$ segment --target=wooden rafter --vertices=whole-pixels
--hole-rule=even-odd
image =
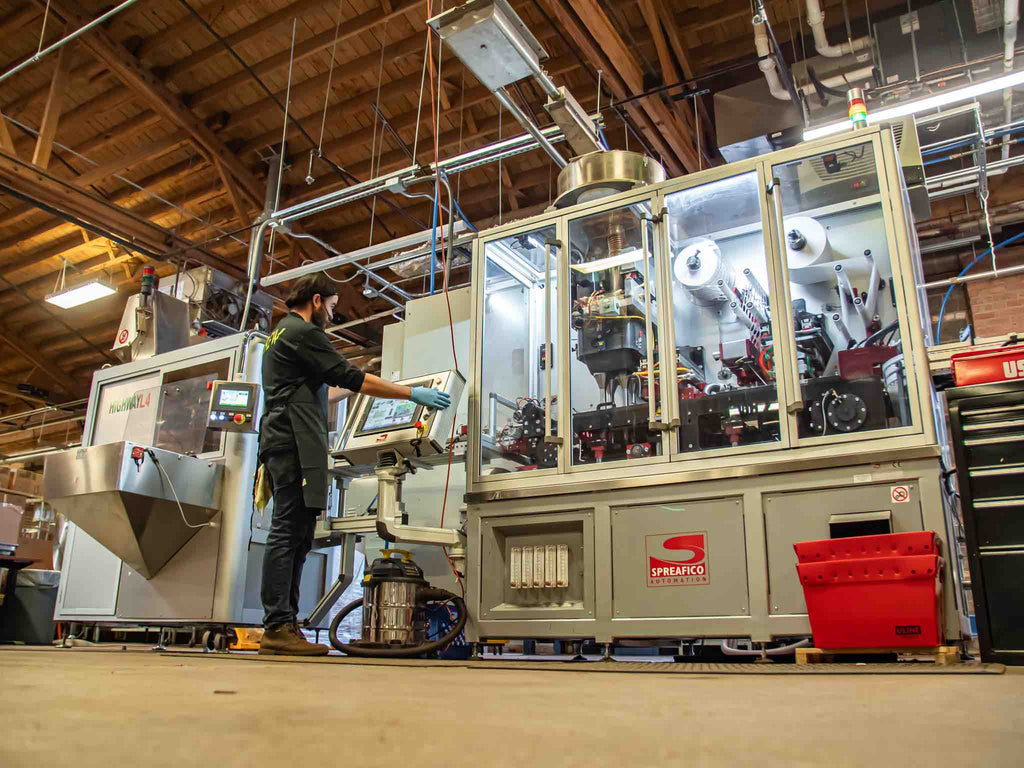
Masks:
[[[142,65],[132,54],[99,27],[95,27],[78,38],[95,56],[106,64],[127,86],[149,102],[153,109],[183,129],[214,158],[218,159],[238,179],[242,192],[258,205],[262,205],[263,199],[262,185],[243,162],[193,113],[149,70]],[[51,5],[67,22],[75,26],[84,26],[88,20],[70,0],[52,0]]]
[[[3,323],[0,327],[0,339],[24,359],[36,366],[67,392],[75,395],[82,391],[82,384],[76,381],[53,361],[44,356],[37,350],[31,349],[20,341],[15,330]]]
[[[238,223],[242,226],[247,226],[250,222],[250,218],[246,211],[246,207],[239,193],[234,180],[225,169],[220,161],[215,159],[214,165],[226,190],[233,208],[237,217]]]
[[[33,164],[43,169],[48,168],[58,124],[64,102],[70,43],[57,50],[56,59],[42,119],[32,158]]]
[[[0,112],[0,150],[12,156],[17,156],[16,148],[10,133],[7,118]]]

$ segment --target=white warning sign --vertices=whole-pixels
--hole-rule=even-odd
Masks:
[[[891,499],[893,503],[908,503],[910,500],[910,491],[908,486],[899,485],[891,487]]]

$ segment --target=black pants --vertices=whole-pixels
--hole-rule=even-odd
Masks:
[[[304,505],[301,471],[297,454],[292,452],[267,456],[264,462],[270,474],[274,501],[272,521],[264,557],[261,597],[265,612],[264,625],[269,628],[297,621],[301,576],[306,557],[311,550],[316,520],[321,511]]]

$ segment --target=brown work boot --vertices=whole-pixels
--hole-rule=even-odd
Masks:
[[[329,647],[308,642],[296,629],[294,625],[281,625],[276,627],[266,629],[259,647],[259,654],[264,655],[322,656],[329,654]]]

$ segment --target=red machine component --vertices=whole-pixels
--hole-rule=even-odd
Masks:
[[[626,451],[626,455],[628,459],[644,458],[652,455],[652,447],[650,443],[644,442],[646,443],[635,443],[627,445]]]
[[[880,365],[899,354],[899,349],[889,346],[869,346],[854,349],[842,350],[838,353],[839,375],[846,380],[862,379],[881,376]]]
[[[933,531],[916,531],[910,532],[840,538],[795,543],[794,547],[799,563],[806,563],[866,558],[939,554],[939,541]]]
[[[896,556],[816,562],[796,565],[803,589],[815,645],[824,649],[933,647],[941,644],[941,558],[933,555]]]
[[[951,367],[956,386],[961,386],[1024,379],[1024,344],[995,349],[970,351],[956,354],[951,357]]]

